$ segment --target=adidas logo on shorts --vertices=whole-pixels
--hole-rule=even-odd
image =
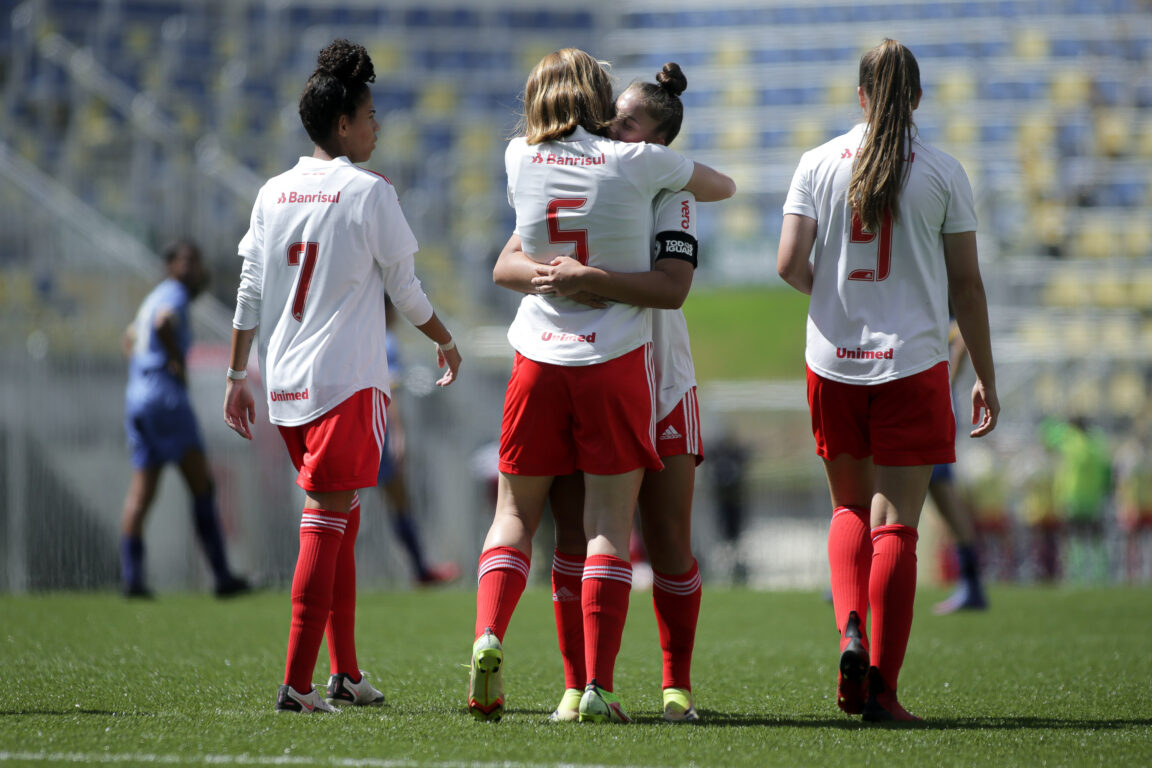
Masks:
[[[660,440],[671,440],[680,438],[683,436],[670,424],[660,436]]]

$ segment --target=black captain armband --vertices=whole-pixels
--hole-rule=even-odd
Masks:
[[[697,266],[697,253],[698,243],[696,237],[683,232],[670,231],[657,234],[656,239],[657,246],[655,260],[667,258],[674,258],[689,262],[695,270]]]

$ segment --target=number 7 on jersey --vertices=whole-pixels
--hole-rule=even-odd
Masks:
[[[301,266],[294,296],[291,306],[292,317],[298,321],[302,321],[303,313],[307,295],[318,255],[319,243],[315,242],[297,242],[290,245],[287,250],[287,263],[291,266]]]

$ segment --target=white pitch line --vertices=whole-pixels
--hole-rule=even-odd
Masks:
[[[222,754],[193,757],[171,754],[131,753],[112,754],[107,753],[59,752],[16,752],[0,751],[0,762],[41,762],[51,764],[105,764],[148,763],[162,765],[280,766],[311,765],[329,765],[338,768],[610,768],[601,764],[565,763],[527,763],[510,761],[492,762],[442,761],[434,762],[369,758],[317,758],[306,756],[266,756],[242,754],[234,755]],[[642,766],[612,766],[612,768],[645,768]]]

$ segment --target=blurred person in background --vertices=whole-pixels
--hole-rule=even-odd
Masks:
[[[508,334],[516,354],[504,404],[498,496],[494,518],[480,555],[476,620],[467,706],[478,719],[500,719],[504,705],[501,643],[528,577],[532,545],[554,477],[584,472],[583,529],[586,535],[581,585],[585,670],[577,716],[580,721],[630,723],[614,689],[613,674],[627,612],[633,574],[628,557],[632,519],[645,469],[663,468],[655,447],[650,312],[639,306],[617,302],[593,306],[559,295],[544,285],[524,297]],[[703,201],[729,197],[735,189],[730,178],[655,144],[626,144],[606,138],[616,113],[610,79],[602,64],[581,50],[565,49],[546,55],[531,71],[525,89],[524,137],[513,139],[506,152],[509,202],[516,208],[516,229],[505,249],[519,247],[542,265],[559,268],[561,256],[574,255],[581,265],[636,274],[634,289],[658,291],[669,275],[651,271],[652,203],[660,191],[687,189]]]
[[[1129,433],[1117,447],[1114,458],[1116,511],[1118,524],[1124,538],[1123,573],[1125,581],[1132,583],[1152,583],[1152,445],[1150,441],[1152,421],[1147,413],[1137,417]]]
[[[262,186],[253,208],[250,228],[238,246],[243,263],[238,290],[224,408],[225,423],[251,441],[255,402],[246,380],[250,349],[259,331],[259,357],[271,423],[276,425],[298,472],[297,483],[306,493],[299,531],[299,549],[291,591],[292,613],[284,678],[275,700],[276,712],[336,712],[335,706],[380,706],[385,699],[358,666],[355,638],[356,576],[354,547],[360,520],[358,489],[375,487],[379,471],[390,382],[385,343],[386,325],[385,294],[391,296],[399,312],[436,344],[436,365],[449,368],[436,384],[446,387],[455,381],[462,359],[452,336],[436,314],[413,270],[417,243],[402,213],[395,190],[385,177],[356,166],[372,157],[379,128],[369,85],[376,77],[365,47],[340,39],[324,48],[299,100],[299,113],[315,151]],[[325,698],[312,685],[312,674],[326,633],[331,671]]]
[[[1062,558],[1065,576],[1089,583],[1106,583],[1109,578],[1109,562],[1104,537],[1105,512],[1112,489],[1112,459],[1107,437],[1101,431],[1091,428],[1086,416],[1075,415],[1067,420],[1049,418],[1040,424],[1041,438],[1047,450],[1056,457],[1053,475],[1052,500],[1055,513],[1063,523],[1066,532]]]
[[[461,573],[456,563],[431,564],[427,562],[409,492],[406,471],[407,446],[405,425],[397,401],[402,378],[399,344],[393,330],[396,322],[394,304],[386,296],[386,326],[385,343],[390,379],[390,396],[386,411],[386,427],[377,484],[385,501],[394,532],[408,557],[416,584],[426,586],[449,583],[457,579]]]
[[[824,459],[833,509],[828,542],[834,612],[840,643],[837,706],[868,721],[919,721],[900,704],[895,693],[910,633],[915,592],[917,528],[933,465],[955,461],[955,429],[948,375],[948,309],[950,301],[977,377],[972,394],[972,437],[982,437],[994,429],[999,412],[986,302],[977,255],[973,195],[965,172],[956,160],[919,139],[912,115],[922,96],[918,64],[910,50],[890,38],[861,57],[857,92],[865,123],[803,155],[786,199],[777,263],[781,278],[810,297],[806,354],[809,402],[818,455]]]
[[[691,518],[696,466],[704,460],[695,377],[686,320],[679,307],[689,291],[697,261],[696,206],[692,192],[664,190],[653,201],[652,267],[665,277],[650,287],[648,273],[613,273],[566,257],[544,266],[519,251],[503,252],[494,272],[496,283],[513,289],[586,299],[597,307],[611,301],[652,308],[653,359],[656,384],[656,450],[665,468],[645,471],[638,496],[641,537],[633,534],[629,557],[634,571],[643,556],[651,563],[653,598],[662,655],[662,696],[666,721],[691,722],[700,719],[693,702],[690,670],[702,590],[700,571],[691,548]],[[581,597],[587,545],[583,524],[584,476],[579,473],[556,478],[548,496],[557,531],[552,571],[553,601],[565,677],[565,692],[551,719],[577,721],[586,675]],[[667,63],[653,82],[634,82],[616,99],[616,117],[607,134],[614,140],[669,146],[679,133],[683,118],[681,95],[688,82],[678,64]]]
[[[183,238],[167,246],[163,252],[168,276],[148,294],[124,335],[124,351],[129,360],[125,424],[133,471],[123,508],[120,545],[122,594],[133,599],[152,597],[145,576],[144,524],[156,495],[164,467],[170,463],[178,466],[192,499],[192,512],[195,534],[211,568],[218,597],[230,597],[250,590],[249,583],[230,570],[216,499],[216,491],[201,432],[188,395],[186,359],[191,342],[190,304],[207,286],[208,275],[197,243]]]
[[[954,544],[957,563],[959,570],[959,583],[951,596],[933,607],[936,614],[947,614],[962,610],[985,610],[988,603],[982,580],[975,519],[971,509],[958,492],[954,478],[953,465],[945,463],[934,466],[929,483],[928,494],[950,533]],[[949,331],[949,364],[950,388],[954,385],[967,351],[958,328],[953,321]]]

